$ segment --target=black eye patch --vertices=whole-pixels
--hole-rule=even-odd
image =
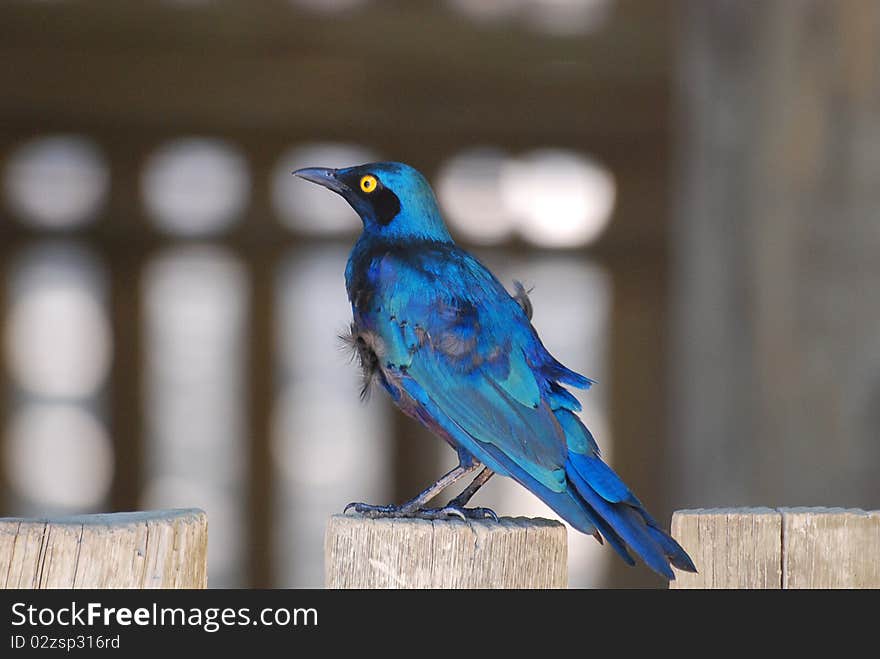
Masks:
[[[342,180],[354,194],[371,205],[374,212],[375,221],[382,226],[387,226],[397,216],[401,209],[400,200],[394,192],[384,186],[380,177],[376,176],[378,184],[372,192],[363,192],[360,186],[360,181],[363,175],[370,172],[362,172],[360,173],[350,173],[346,176]]]
[[[383,226],[387,226],[397,215],[401,209],[400,200],[391,190],[380,185],[379,189],[366,196],[372,204],[375,214],[376,221]]]

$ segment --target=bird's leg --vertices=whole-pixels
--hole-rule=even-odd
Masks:
[[[494,473],[489,467],[484,467],[483,469],[469,485],[456,497],[447,504],[446,509],[450,510],[457,509],[462,515],[472,518],[491,518],[497,521],[498,519],[496,514],[492,509],[481,507],[465,508],[466,505],[474,495],[494,474]]]
[[[483,519],[490,518],[498,522],[497,514],[491,509],[482,507],[466,508],[465,506],[471,498],[495,473],[488,467],[484,467],[474,480],[457,497],[441,508],[421,508],[412,515],[424,519],[442,519],[454,516],[463,520],[470,519]]]
[[[349,503],[344,509],[344,513],[352,509],[356,512],[371,517],[422,517],[430,519],[435,519],[457,514],[453,513],[440,515],[438,511],[443,509],[424,509],[425,505],[442,491],[479,467],[479,463],[471,461],[466,464],[460,464],[412,499],[400,505],[374,505],[356,502]]]
[[[495,473],[489,468],[485,466],[474,480],[454,499],[442,508],[422,510],[420,516],[433,519],[454,516],[464,519],[481,519],[490,518],[498,522],[497,514],[491,509],[482,507],[466,508],[466,504],[472,497]]]

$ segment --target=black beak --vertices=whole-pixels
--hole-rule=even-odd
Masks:
[[[347,186],[337,177],[337,170],[328,168],[304,168],[293,171],[293,175],[297,176],[303,179],[320,185],[340,194],[348,190]]]

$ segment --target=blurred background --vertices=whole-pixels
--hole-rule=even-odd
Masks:
[[[352,500],[385,503],[407,499],[457,462],[451,451],[389,405],[383,394],[360,403],[358,374],[336,339],[350,316],[343,285],[343,267],[361,224],[336,196],[289,175],[297,167],[399,159],[420,168],[433,183],[453,234],[510,285],[515,277],[533,289],[534,323],[555,357],[599,382],[579,398],[604,454],[664,525],[677,508],[756,505],[880,507],[880,7],[877,2],[561,0],[140,0],[5,0],[0,12],[0,516],[32,516],[169,507],[203,507],[210,516],[210,585],[238,587],[321,586],[324,520]],[[628,568],[607,548],[574,533],[569,551],[572,586],[663,587],[645,567]],[[495,479],[474,500],[507,515],[551,515],[535,498],[513,483]]]

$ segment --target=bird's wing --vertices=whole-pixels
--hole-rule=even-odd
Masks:
[[[414,399],[426,402],[476,442],[491,445],[540,483],[556,493],[565,490],[566,435],[551,408],[547,395],[548,383],[541,372],[542,348],[522,308],[480,264],[447,259],[414,269],[410,264],[386,258],[378,281],[391,283],[376,290],[370,323],[383,340],[382,366],[398,374],[395,380]]]
[[[545,349],[530,324],[525,310],[486,269],[463,254],[447,253],[434,257],[402,258],[385,255],[374,270],[376,286],[368,292],[369,310],[356,315],[378,339],[373,344],[385,375],[421,406],[418,417],[436,424],[487,466],[518,480],[581,532],[601,534],[628,563],[634,562],[627,550],[628,545],[655,570],[669,579],[675,578],[669,564],[694,572],[694,565],[680,545],[663,531],[617,474],[601,460],[594,438],[575,415],[581,405],[561,384],[586,387],[591,381],[559,364]]]

